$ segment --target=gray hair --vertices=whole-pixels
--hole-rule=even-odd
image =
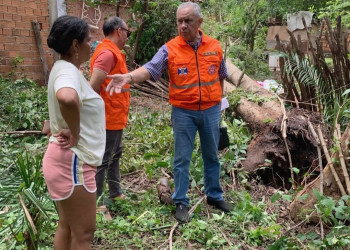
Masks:
[[[109,18],[104,22],[103,27],[103,32],[105,36],[107,36],[113,32],[115,30],[123,26],[124,21],[121,18],[114,16]]]
[[[177,10],[177,14],[178,13],[180,9],[185,8],[191,7],[193,10],[195,15],[196,15],[200,18],[202,18],[201,8],[200,7],[197,3],[192,2],[188,1],[190,2],[185,2],[179,5]]]

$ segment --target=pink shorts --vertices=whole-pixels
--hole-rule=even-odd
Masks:
[[[78,159],[77,155],[69,149],[62,149],[58,144],[51,142],[49,144],[43,159],[43,171],[48,190],[53,200],[59,201],[60,200],[64,200],[70,197],[74,190],[74,187],[80,185],[84,186],[87,191],[91,193],[96,192],[96,184],[95,180],[96,168],[85,163]]]

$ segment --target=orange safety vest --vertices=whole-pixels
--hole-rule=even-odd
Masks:
[[[222,91],[219,76],[219,69],[223,56],[222,49],[219,42],[216,40],[203,34],[201,43],[197,51],[197,52],[180,36],[178,36],[166,43],[168,51],[169,87],[169,102],[176,107],[192,110],[204,110],[209,108],[221,101]]]
[[[103,99],[105,104],[106,130],[119,130],[124,129],[126,125],[128,120],[128,116],[130,101],[130,84],[125,84],[120,94],[113,93],[112,97],[107,91],[106,93],[106,88],[111,79],[106,78],[100,87],[100,94]],[[97,57],[102,51],[106,50],[110,50],[113,54],[117,62],[113,70],[108,74],[123,74],[128,73],[125,56],[113,42],[106,38],[99,44],[98,44],[91,58],[90,65],[90,71],[92,76],[94,62]]]

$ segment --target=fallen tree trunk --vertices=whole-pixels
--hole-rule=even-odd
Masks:
[[[313,211],[315,210],[315,204],[317,203],[317,199],[314,193],[314,190],[320,190],[321,184],[320,175],[316,179],[304,187],[297,195],[294,200],[291,204],[290,209],[290,214],[293,220],[297,221],[303,219]],[[323,195],[325,196],[332,197],[336,200],[340,199],[341,193],[333,175],[329,164],[327,164],[323,171]],[[342,150],[345,160],[349,157],[349,152],[350,146],[349,142],[350,138],[350,123],[343,134],[341,138],[341,145],[340,149]],[[331,158],[336,160],[333,160],[333,165],[343,186],[345,186],[345,180],[343,172],[339,163],[339,152],[337,151],[332,154]],[[310,222],[318,223],[320,219],[316,216],[312,216],[309,218]],[[302,195],[304,198],[307,194],[307,199],[301,199]]]
[[[244,74],[242,75],[242,71],[237,68],[231,61],[228,57],[226,60],[226,65],[228,73],[228,81],[233,84],[234,87],[239,87],[245,90],[258,95],[261,97],[265,97],[266,101],[259,105],[255,103],[247,101],[246,99],[242,97],[239,105],[235,109],[238,115],[242,117],[248,125],[255,130],[257,129],[261,129],[266,126],[266,120],[273,120],[279,118],[282,114],[281,107],[275,95],[269,91],[263,88],[253,80]],[[224,87],[233,92],[234,88],[225,82]],[[230,87],[226,87],[227,84]]]

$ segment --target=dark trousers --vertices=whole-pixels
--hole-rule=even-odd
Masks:
[[[122,155],[122,136],[123,130],[106,130],[106,146],[102,164],[101,166],[97,167],[97,172],[95,177],[96,181],[97,189],[97,198],[102,194],[104,186],[104,182],[106,171],[107,173],[107,181],[109,189],[109,197],[114,198],[121,195],[122,191],[120,185],[121,178],[120,175],[119,161]]]

